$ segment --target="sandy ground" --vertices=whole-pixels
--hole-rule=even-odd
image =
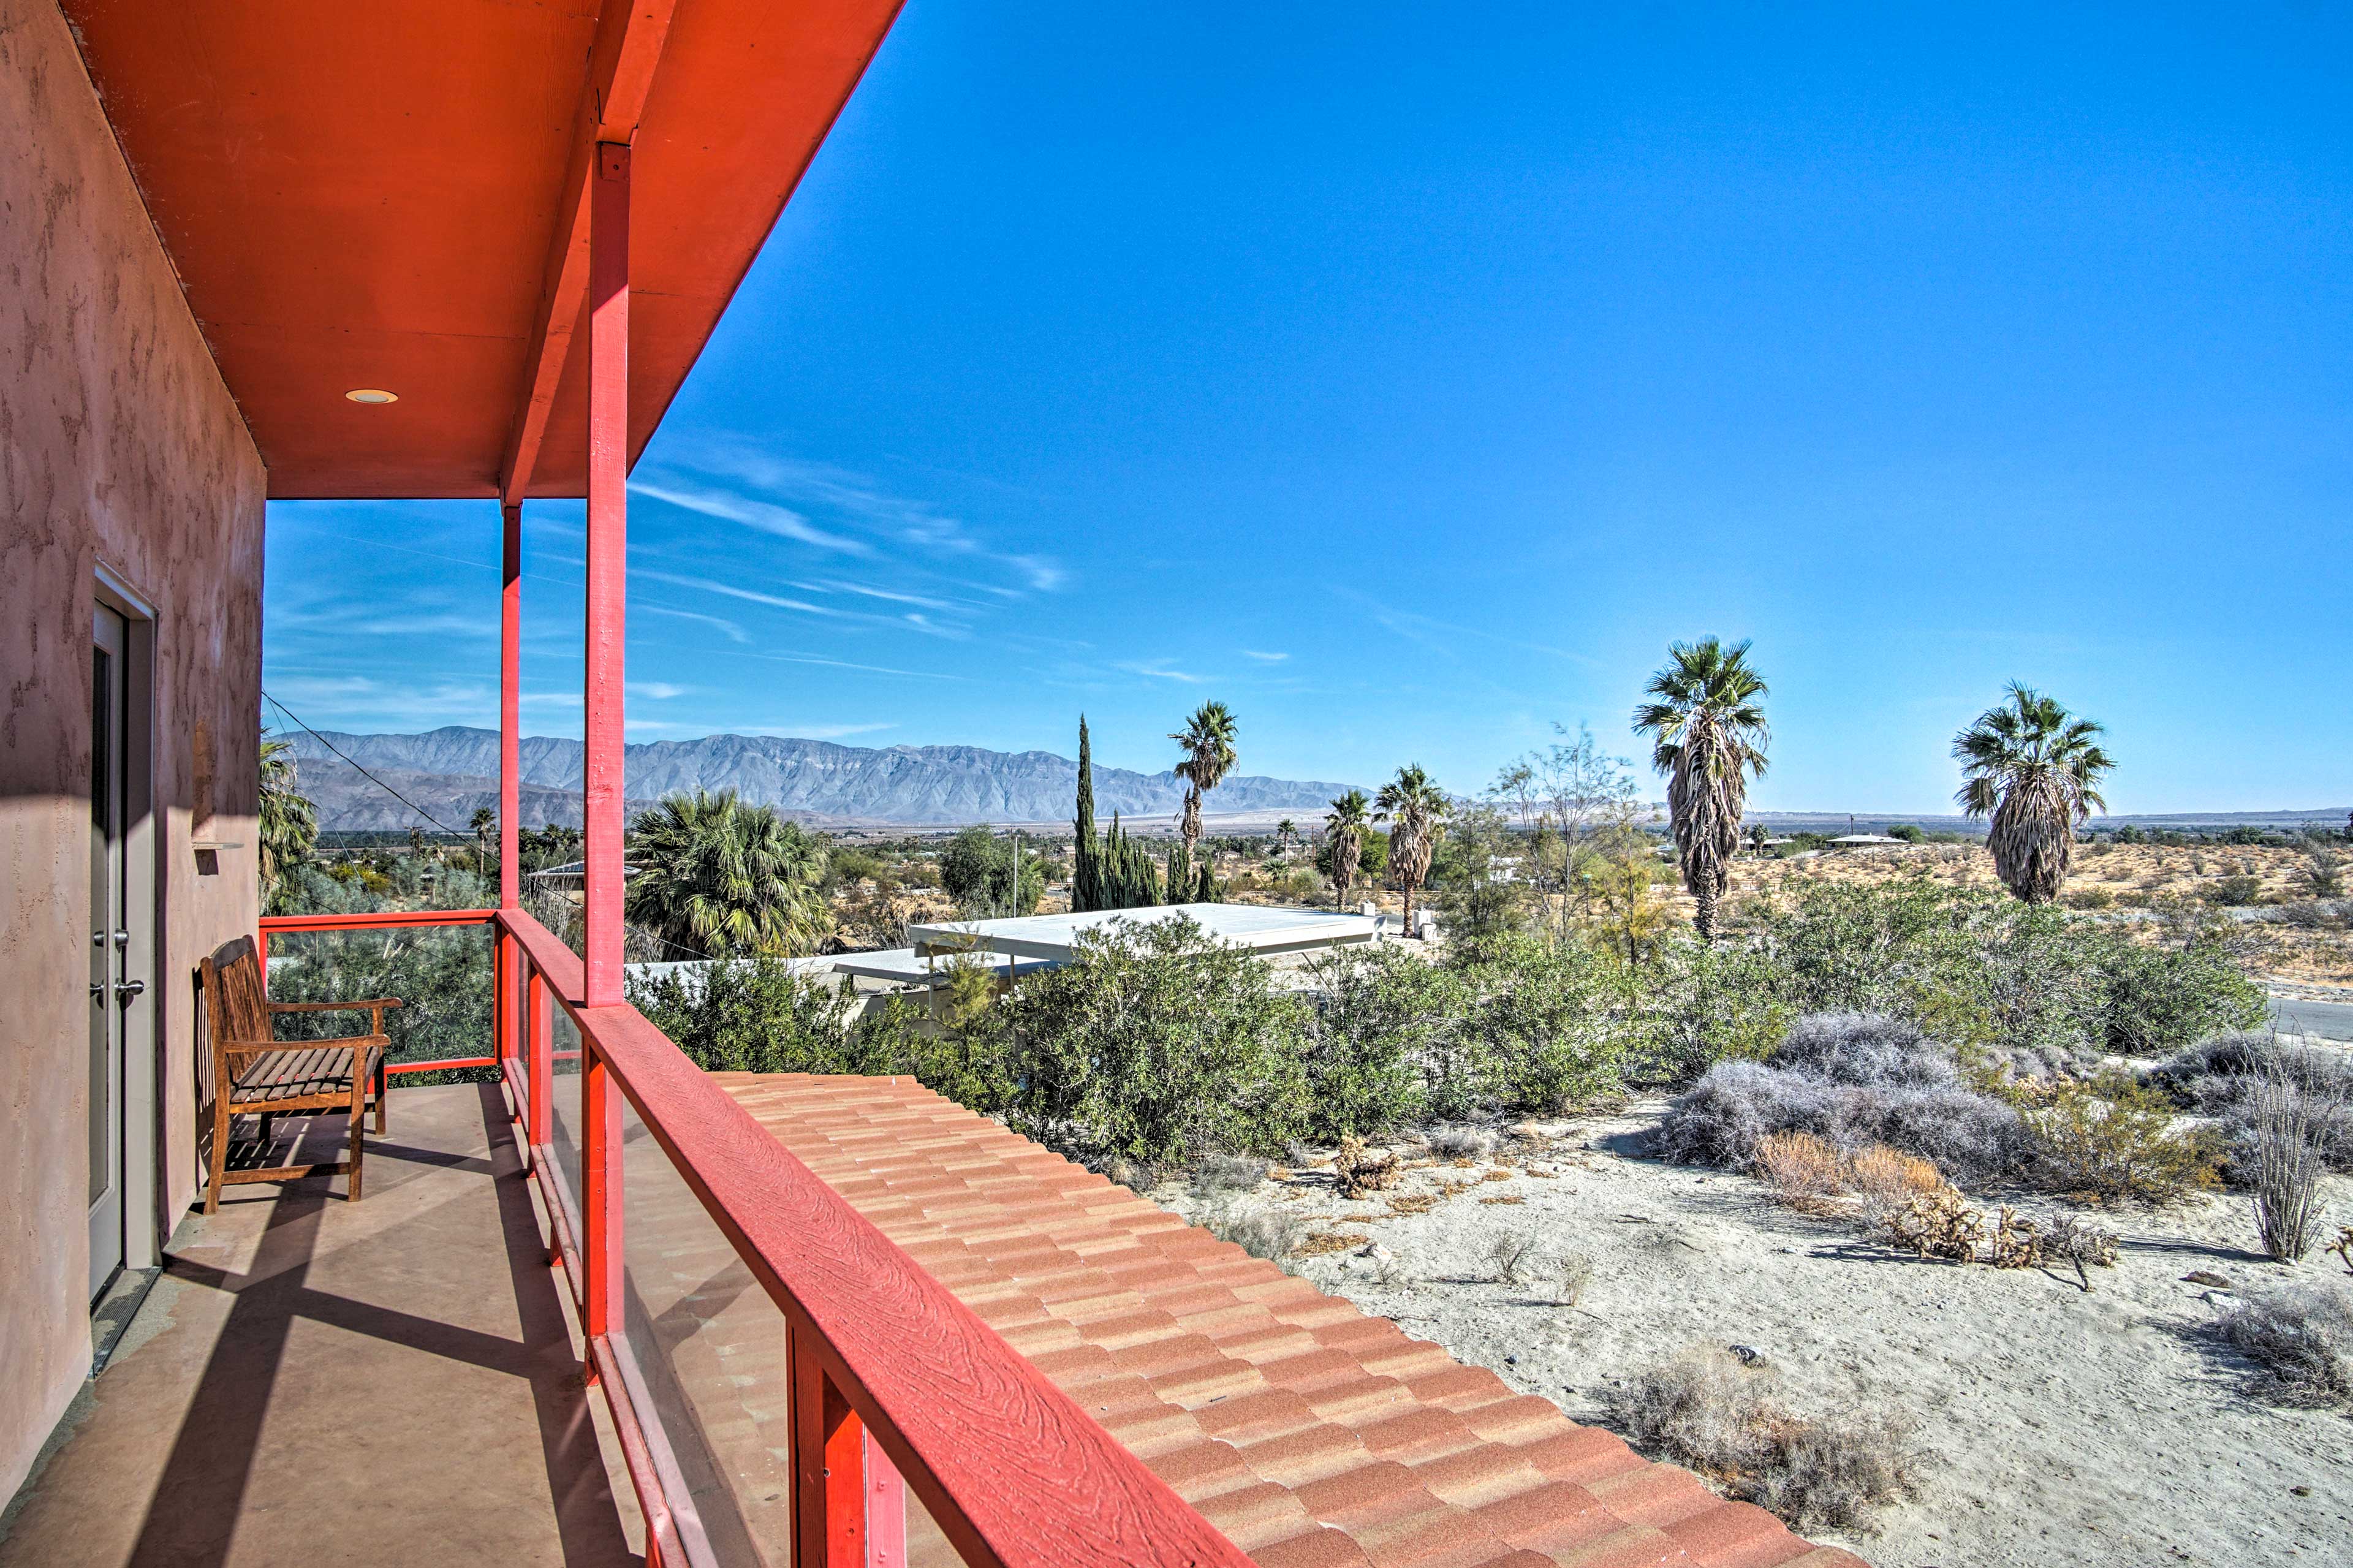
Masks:
[[[2068,1276],[1925,1262],[1871,1245],[1847,1226],[1772,1206],[1753,1179],[1657,1163],[1637,1153],[1663,1107],[1652,1102],[1617,1115],[1540,1125],[1486,1161],[1427,1164],[1372,1201],[1342,1202],[1326,1169],[1282,1173],[1239,1196],[1165,1188],[1154,1195],[1191,1216],[1229,1204],[1281,1208],[1308,1220],[1310,1237],[1373,1237],[1395,1255],[1387,1268],[1351,1247],[1294,1260],[1294,1271],[1597,1425],[1606,1387],[1696,1345],[1743,1345],[1759,1352],[1799,1411],[1820,1411],[1867,1399],[1907,1411],[1933,1455],[1919,1498],[1884,1511],[1873,1534],[1836,1540],[1886,1568],[1981,1568],[1985,1565],[2279,1564],[2353,1561],[2353,1416],[2271,1407],[2248,1394],[2245,1367],[2204,1333],[2232,1295],[2182,1277],[2207,1270],[2246,1290],[2337,1268],[2326,1255],[2290,1268],[2262,1258],[2245,1198],[2216,1194],[2166,1211],[2126,1210],[2097,1216],[2123,1239],[2118,1266],[2093,1272],[2089,1296]],[[1593,1272],[1577,1307],[1564,1306],[1541,1271],[1524,1286],[1496,1282],[1488,1248],[1504,1232],[1534,1233],[1540,1255],[1584,1254]],[[1423,1212],[1393,1215],[1389,1200],[1442,1190],[1457,1189]],[[2331,1221],[2353,1223],[2353,1184],[2333,1182]]]

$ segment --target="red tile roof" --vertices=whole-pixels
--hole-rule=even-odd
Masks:
[[[1263,1568],[1632,1568],[1672,1563],[1697,1568],[1862,1568],[1852,1553],[1809,1544],[1757,1507],[1725,1500],[1686,1470],[1645,1460],[1612,1434],[1571,1423],[1556,1407],[1397,1329],[908,1079],[719,1073],[713,1078],[788,1148],[950,1289]]]

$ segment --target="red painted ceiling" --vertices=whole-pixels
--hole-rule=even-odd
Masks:
[[[589,0],[64,0],[102,100],[215,357],[258,442],[275,498],[422,498],[495,496],[528,388],[575,147],[594,133],[586,99],[602,22],[609,39],[620,21]],[[631,458],[649,437],[894,16],[899,0],[677,0],[632,142]],[[529,488],[533,496],[579,496],[585,470],[586,335],[568,355]],[[364,386],[395,391],[399,403],[364,407],[343,395]]]

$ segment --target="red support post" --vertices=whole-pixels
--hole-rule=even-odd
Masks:
[[[520,502],[501,507],[503,531],[501,627],[501,726],[499,826],[500,908],[515,909],[519,901],[520,584],[522,536]]]
[[[494,926],[490,930],[492,940],[492,1058],[500,1062],[520,1054],[517,1037],[518,1013],[516,1003],[515,966],[519,951],[507,932]]]
[[[627,468],[628,435],[628,245],[630,149],[623,143],[599,143],[591,184],[589,308],[590,311],[584,763],[585,1005],[617,1006],[622,1000],[622,941]]]
[[[620,1330],[621,1282],[624,1241],[622,1094],[601,1054],[591,1048],[586,1054],[582,1086],[584,1133],[582,1157],[583,1264],[585,1274],[584,1334],[594,1339]]]
[[[787,1331],[787,1375],[790,1386],[795,1568],[867,1568],[865,1444],[863,1424],[832,1383],[818,1356],[797,1335]]]

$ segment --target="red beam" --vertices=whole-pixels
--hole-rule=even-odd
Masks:
[[[272,932],[294,932],[487,925],[496,921],[499,912],[493,909],[447,910],[400,910],[330,914],[263,916],[258,925],[264,939]]]
[[[520,502],[508,502],[501,507],[503,530],[501,631],[500,875],[499,906],[504,909],[516,908],[519,900],[520,584],[522,543]]]
[[[501,501],[519,505],[527,494],[569,353],[571,339],[589,290],[591,203],[587,198],[600,142],[632,142],[669,31],[676,0],[637,0],[606,7],[588,61],[588,79],[575,118],[574,144],[543,276],[541,308],[528,353],[526,389],[510,437],[501,480]]]
[[[627,529],[628,283],[630,150],[624,144],[599,144],[592,205],[591,331],[589,367],[584,791],[585,1004],[593,1006],[615,1005],[621,1001]]]

